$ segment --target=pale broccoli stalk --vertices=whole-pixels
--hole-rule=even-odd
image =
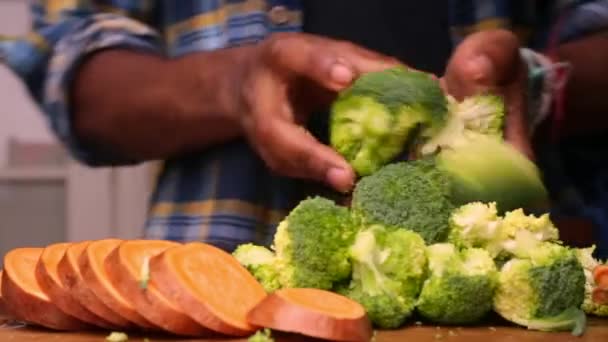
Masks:
[[[265,247],[249,243],[238,246],[233,253],[233,256],[257,279],[267,292],[272,292],[280,288],[279,275],[277,268],[276,258],[274,253]]]
[[[350,283],[337,286],[336,291],[358,302],[363,305],[373,324],[378,328],[390,329],[399,327],[411,316],[415,307],[415,300],[418,295],[425,276],[427,266],[424,240],[415,232],[404,230],[389,230],[379,225],[375,225],[361,231],[357,234],[356,239],[350,250],[350,255],[353,265],[353,273]]]
[[[498,271],[493,260],[485,249],[471,248],[459,250],[451,243],[439,243],[427,247],[427,256],[429,264],[430,275],[424,284],[417,302],[417,309],[421,316],[434,323],[451,325],[458,324],[475,324],[492,311],[493,297],[497,284]]]
[[[460,248],[468,248],[472,247],[479,248],[487,248],[491,242],[495,240],[498,236],[502,218],[498,214],[495,202],[488,203],[476,202],[472,202],[459,207],[452,212],[449,222],[450,232],[448,239],[449,242]],[[494,257],[494,253],[490,253]]]
[[[595,259],[593,256],[596,246],[592,246],[587,248],[581,248],[576,250],[578,259],[584,269],[586,282],[585,283],[585,298],[581,308],[588,314],[601,317],[608,317],[608,304],[595,303],[593,296],[593,292],[597,286],[592,272],[599,266],[603,264],[600,260]]]
[[[349,278],[352,270],[348,255],[348,249],[352,243],[355,234],[358,228],[353,224],[349,210],[328,199],[321,197],[311,197],[300,202],[279,225],[275,234],[272,248],[276,253],[276,264],[281,287],[307,287],[328,290],[332,288],[335,283]]]
[[[585,323],[585,314],[580,308],[584,300],[585,290],[585,277],[583,269],[572,249],[557,244],[548,242],[537,242],[531,241],[535,244],[533,249],[518,258],[511,259],[502,266],[499,276],[499,284],[494,297],[494,310],[505,319],[529,329],[545,331],[552,331],[571,330],[573,334],[578,335],[583,332]]]
[[[434,154],[443,149],[447,149],[457,147],[469,142],[481,135],[502,140],[505,109],[503,101],[501,97],[489,94],[480,94],[465,98],[462,102],[459,102],[452,97],[448,95],[448,119],[446,124],[442,130],[428,140],[422,143],[419,148],[419,154],[423,156]]]
[[[341,92],[331,108],[330,123],[330,145],[342,154],[360,176],[371,174],[406,150],[407,142],[416,135],[430,136],[444,126],[447,115],[447,101],[437,79],[426,73],[402,67],[395,67],[383,71],[367,73],[358,78],[352,86]]]
[[[450,217],[450,232],[448,240],[459,247],[477,247],[486,249],[493,258],[503,260],[530,250],[537,242],[548,241],[555,242],[559,241],[559,232],[550,219],[548,214],[537,216],[533,214],[526,215],[522,209],[517,209],[507,212],[503,217],[499,216],[495,202],[487,203],[473,202],[455,209]]]

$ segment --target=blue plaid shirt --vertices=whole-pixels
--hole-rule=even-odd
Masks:
[[[118,159],[111,153],[90,150],[73,135],[67,98],[69,84],[76,68],[83,58],[97,50],[112,47],[128,48],[175,57],[197,51],[207,51],[257,42],[276,31],[301,31],[303,14],[298,0],[176,0],[41,0],[32,2],[33,26],[29,35],[0,41],[0,58],[22,78],[34,98],[43,110],[53,131],[78,159],[90,165],[119,165],[131,162]],[[151,211],[144,231],[146,238],[157,238],[183,241],[202,240],[230,250],[243,241],[268,244],[280,219],[312,189],[308,183],[280,177],[269,172],[262,162],[243,140],[216,146],[194,155],[164,161],[151,202]],[[560,34],[562,40],[572,39],[591,31],[608,26],[608,1],[453,0],[449,2],[454,45],[468,33],[487,28],[510,27],[531,47],[542,48],[546,40],[547,30],[561,11],[567,8],[575,9]]]

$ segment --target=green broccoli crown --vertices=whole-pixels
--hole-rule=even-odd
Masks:
[[[585,275],[585,297],[582,306],[583,311],[588,314],[601,317],[608,317],[608,305],[594,302],[592,295],[593,291],[596,286],[595,280],[593,274],[593,270],[598,266],[604,264],[599,260],[592,257],[596,247],[594,244],[593,246],[586,248],[579,248],[575,250],[576,252],[577,258],[583,267]]]
[[[422,155],[428,155],[433,154],[442,149],[457,147],[475,140],[479,136],[484,136],[498,139],[502,139],[505,110],[503,101],[501,97],[489,94],[481,94],[468,97],[461,102],[456,101],[453,97],[448,96],[448,120],[444,127],[435,135],[420,145],[418,153]]]
[[[498,216],[497,210],[495,202],[488,203],[476,202],[472,202],[459,207],[452,212],[449,222],[450,230],[448,241],[454,244],[458,247],[487,247],[490,242],[496,239],[498,234],[501,221],[501,217]]]
[[[536,247],[537,252],[530,253],[528,258],[516,258],[509,261],[502,267],[499,277],[499,284],[494,299],[494,310],[506,319],[520,325],[526,326],[531,329],[565,330],[572,329],[576,326],[580,316],[579,309],[584,301],[585,279],[584,270],[571,249],[556,244],[545,242]],[[542,326],[545,321],[547,326]]]
[[[455,148],[442,150],[437,156],[437,167],[450,177],[452,199],[455,205],[462,205],[476,201],[486,203],[495,202],[499,214],[512,210],[520,208],[544,207],[547,201],[548,194],[541,178],[539,170],[535,164],[506,142],[495,139],[480,136],[473,142],[464,144]]]
[[[341,93],[332,106],[330,120],[330,144],[349,161],[357,173],[362,176],[371,174],[404,151],[408,141],[421,127],[423,132],[432,132],[443,126],[447,113],[447,102],[438,81],[429,74],[400,67],[368,73],[358,78],[351,87]]]
[[[477,248],[459,250],[451,243],[439,243],[427,247],[427,256],[429,264],[430,276],[425,282],[417,302],[417,309],[421,316],[433,322],[443,324],[469,324],[477,322],[492,310],[494,292],[497,285],[497,270],[493,260],[486,250]]]
[[[425,277],[427,264],[425,253],[425,243],[421,236],[411,231],[403,230],[387,230],[384,226],[374,225],[359,232],[350,250],[350,255],[353,265],[353,272],[351,282],[346,286],[341,286],[338,291],[363,305],[366,309],[371,321],[377,326],[384,328],[395,328],[402,324],[413,312],[415,301]]]
[[[233,255],[237,260],[242,265],[260,282],[267,292],[272,292],[280,288],[279,275],[277,264],[277,260],[274,253],[265,247],[247,243],[238,246],[233,253]]]
[[[355,216],[366,225],[379,224],[395,229],[406,229],[419,233],[427,244],[446,240],[449,231],[448,220],[454,205],[450,201],[448,179],[435,166],[433,160],[423,159],[408,162],[400,162],[387,165],[383,167],[374,174],[362,178],[355,187],[352,198],[352,208]]]
[[[349,210],[328,199],[321,197],[312,197],[301,201],[278,226],[274,239],[274,250],[276,251],[278,271],[280,275],[280,282],[282,287],[308,287],[330,290],[334,283],[349,277],[351,272],[351,265],[348,258],[348,249],[352,242],[357,229],[352,222]]]

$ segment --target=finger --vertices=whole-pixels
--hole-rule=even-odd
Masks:
[[[382,58],[378,55],[353,46],[346,43],[327,40],[309,36],[295,35],[281,35],[267,43],[265,58],[269,63],[286,77],[292,77],[299,76],[308,78],[333,91],[339,91],[347,86],[362,73],[372,71],[382,70],[395,64],[391,62],[386,58]]]

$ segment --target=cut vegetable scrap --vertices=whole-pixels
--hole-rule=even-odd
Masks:
[[[108,255],[124,241],[120,239],[105,239],[92,242],[85,248],[79,259],[79,265],[84,282],[91,289],[93,293],[113,311],[123,318],[133,323],[141,328],[158,330],[159,328],[147,320],[137,312],[133,304],[117,291],[107,274],[105,261]]]
[[[121,243],[105,260],[105,267],[109,278],[121,295],[131,301],[139,314],[152,323],[173,334],[195,336],[207,335],[211,333],[191,318],[175,303],[170,301],[157,290],[154,280],[150,278],[149,269],[149,259],[169,248],[181,245],[175,242],[159,240],[134,240]],[[143,282],[146,286],[142,287]]]
[[[325,290],[306,288],[283,288],[270,294],[249,312],[247,316],[248,321],[253,325],[291,333],[296,333],[317,338],[338,341],[370,341],[374,332],[371,323],[367,316],[364,308],[358,303],[344,296]]]
[[[258,329],[246,320],[246,314],[266,296],[266,292],[260,283],[233,257],[228,253],[218,248],[208,244],[197,242],[192,242],[181,246],[169,248],[160,254],[150,259],[150,269],[151,281],[164,296],[180,307],[192,318],[203,326],[221,334],[237,336],[248,336]]]
[[[120,332],[112,332],[111,334],[106,337],[106,341],[111,342],[124,342],[128,341],[128,336],[126,333]]]
[[[80,268],[78,264],[80,257],[85,249],[92,241],[81,241],[83,242],[74,243],[66,249],[65,253],[59,263],[57,271],[63,286],[68,289],[74,298],[87,309],[111,324],[118,328],[125,329],[131,328],[134,325],[120,316],[109,308],[104,302],[100,300],[84,282]]]
[[[61,311],[42,290],[38,284],[35,275],[35,270],[36,264],[43,250],[42,248],[19,248],[9,251],[4,258],[4,269],[2,273],[2,292],[7,311],[16,318],[24,321],[51,329],[58,330],[81,330],[90,329],[91,327],[82,321]]]
[[[58,308],[67,314],[76,317],[85,322],[102,328],[113,329],[112,325],[90,311],[71,295],[69,289],[64,286],[59,277],[58,270],[58,265],[65,252],[71,244],[69,243],[57,243],[45,247],[36,265],[35,274],[38,283],[43,291]]]

